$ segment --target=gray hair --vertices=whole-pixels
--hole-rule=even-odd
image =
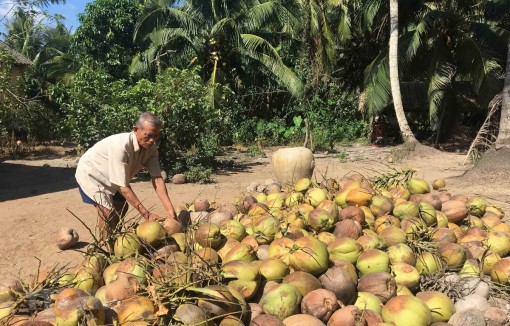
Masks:
[[[135,126],[140,129],[143,129],[144,123],[148,123],[149,124],[157,127],[161,127],[162,123],[160,119],[156,117],[153,113],[149,112],[143,112],[138,118],[135,123]]]

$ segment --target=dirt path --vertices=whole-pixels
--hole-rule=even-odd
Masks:
[[[77,250],[59,251],[55,244],[55,233],[61,226],[72,227],[79,232],[82,249],[91,239],[91,235],[75,216],[79,218],[92,228],[95,223],[94,209],[90,206],[82,203],[74,178],[74,170],[77,158],[70,157],[31,160],[19,160],[0,163],[0,258],[0,273],[1,277],[35,274],[39,264],[44,268],[67,264],[71,266],[81,261],[81,255]],[[340,177],[352,172],[358,172],[368,176],[395,168],[409,167],[417,170],[416,176],[423,178],[430,182],[437,178],[446,178],[448,190],[454,194],[460,193],[470,196],[482,196],[504,209],[510,216],[510,193],[507,189],[508,182],[467,184],[460,178],[468,168],[462,165],[465,156],[453,153],[438,153],[431,156],[417,157],[398,163],[388,163],[387,157],[393,148],[376,148],[364,146],[343,147],[337,154],[322,154],[316,155],[315,179],[320,182],[325,177]],[[231,169],[213,175],[213,183],[205,185],[195,184],[173,185],[169,183],[168,188],[174,203],[177,207],[191,202],[198,196],[222,203],[234,201],[246,193],[246,187],[253,181],[262,181],[272,177],[270,158],[273,152],[268,150],[265,157],[252,158],[241,153],[232,153],[223,158],[234,163]],[[148,207],[152,207],[155,212],[163,214],[162,207],[155,195],[149,182],[134,182],[133,188]]]

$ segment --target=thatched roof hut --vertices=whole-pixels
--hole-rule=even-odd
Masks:
[[[2,50],[6,51],[14,58],[16,66],[17,65],[26,65],[24,66],[32,65],[33,63],[30,59],[25,56],[12,48],[2,41],[0,41],[0,50]]]

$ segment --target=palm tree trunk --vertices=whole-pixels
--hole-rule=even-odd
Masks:
[[[501,113],[499,131],[498,136],[496,140],[496,149],[505,148],[510,148],[510,41],[509,41],[507,57],[506,70],[503,92]]]
[[[401,134],[405,143],[415,143],[417,141],[410,128],[404,112],[399,82],[398,65],[398,0],[390,0],[390,28],[389,51],[389,69],[391,89],[395,111]]]

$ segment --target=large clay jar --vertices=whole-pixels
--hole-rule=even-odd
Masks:
[[[313,154],[310,149],[303,147],[296,147],[292,148],[283,148],[275,152],[272,158],[272,165],[274,174],[277,181],[283,184],[292,184],[296,181],[302,178],[311,178],[315,165]]]

